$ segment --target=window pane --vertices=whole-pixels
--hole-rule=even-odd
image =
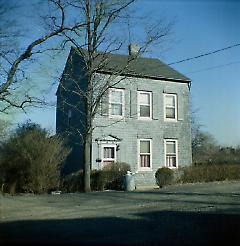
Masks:
[[[150,106],[146,106],[140,105],[140,117],[150,117]]]
[[[172,153],[170,154],[175,154],[176,152],[176,146],[174,141],[168,141],[166,144],[166,150],[167,154]]]
[[[166,108],[166,118],[176,119],[175,118],[175,108]]]
[[[150,153],[150,141],[140,141],[140,153]]]
[[[139,98],[139,104],[151,105],[150,104],[150,94],[148,93],[140,93]]]
[[[122,112],[123,114],[122,109],[122,105],[120,104],[113,104],[112,102],[111,107],[111,115],[118,115],[122,116]]]
[[[150,155],[140,155],[140,166],[143,167],[150,167]]]
[[[68,110],[68,118],[71,118],[72,116],[72,110]]]
[[[122,91],[112,91],[111,94],[111,102],[116,103],[122,103]]]
[[[104,147],[104,159],[107,158],[115,159],[114,158],[114,147]]]
[[[168,167],[176,167],[176,156],[166,156],[166,163]]]
[[[166,106],[176,107],[175,106],[175,96],[171,95],[166,95],[165,98],[165,102]]]

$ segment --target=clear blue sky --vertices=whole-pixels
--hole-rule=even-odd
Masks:
[[[157,57],[166,63],[170,63],[226,47],[235,44],[240,43],[240,31],[239,27],[240,19],[240,2],[228,0],[197,1],[171,0],[166,1],[156,0],[139,0],[136,7],[140,14],[147,14],[154,18],[159,18],[163,16],[169,19],[176,18],[176,23],[174,27],[174,36],[171,42],[167,46],[167,52],[160,49],[154,50],[152,56]],[[192,79],[192,84],[191,93],[193,108],[198,109],[197,116],[204,130],[212,134],[221,145],[240,145],[240,77],[240,46],[208,56],[182,63],[172,65],[173,68],[186,75]],[[15,117],[15,121],[22,121],[25,119],[30,119],[53,131],[55,130],[55,108],[50,109],[36,109],[25,115],[19,115]],[[25,7],[23,13],[23,17],[29,13],[30,7]],[[61,70],[66,58],[64,56],[60,66]],[[48,73],[43,76],[44,80],[48,80]],[[54,89],[50,95],[54,101]],[[38,29],[32,33],[37,36]],[[32,1],[23,1],[27,5]],[[28,25],[35,24],[32,20]],[[29,40],[32,38],[29,33]]]

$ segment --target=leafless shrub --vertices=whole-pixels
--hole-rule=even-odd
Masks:
[[[23,192],[44,193],[51,189],[57,188],[59,186],[61,165],[69,153],[69,149],[66,148],[62,139],[57,136],[50,137],[47,131],[34,124],[28,123],[19,127],[13,135],[6,142],[1,145],[0,154],[0,166],[2,183],[5,187],[5,191],[9,192],[13,194],[16,192]]]

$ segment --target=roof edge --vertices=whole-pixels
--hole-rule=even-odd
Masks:
[[[141,75],[137,74],[126,73],[122,73],[118,75],[121,76],[126,76],[138,78],[146,78],[150,79],[163,80],[177,82],[187,83],[191,83],[191,80],[190,79],[186,80],[174,78],[170,78],[157,76]],[[111,71],[107,71],[99,70],[101,71],[97,71],[97,73],[107,74],[111,74],[115,73]]]

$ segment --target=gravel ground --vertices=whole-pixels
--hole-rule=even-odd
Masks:
[[[222,244],[227,241],[227,245],[233,244],[240,245],[240,182],[215,182],[203,184],[190,184],[171,186],[161,189],[147,189],[134,192],[119,192],[115,191],[93,192],[88,194],[78,193],[55,195],[38,195],[26,194],[14,196],[6,195],[0,195],[1,203],[0,243],[25,244],[29,243],[52,244],[76,244],[93,245],[97,244],[112,245],[208,245]]]

